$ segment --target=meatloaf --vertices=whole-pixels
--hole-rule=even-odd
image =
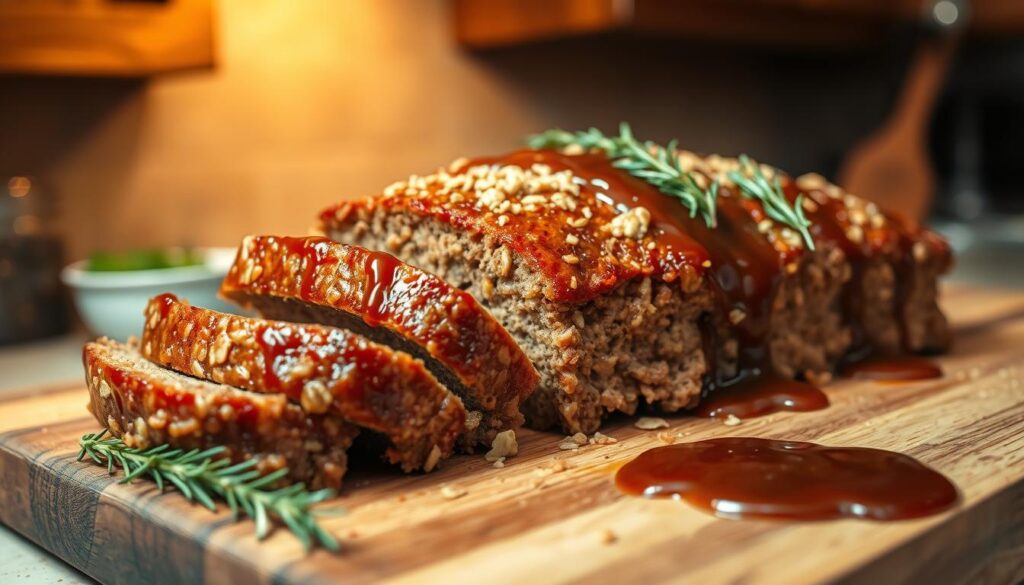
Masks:
[[[146,320],[140,347],[143,356],[153,362],[185,374],[255,392],[281,394],[300,404],[308,414],[330,413],[362,428],[380,433],[387,438],[386,458],[406,470],[429,469],[451,454],[457,438],[464,432],[466,413],[460,400],[441,385],[417,358],[370,341],[357,334],[325,326],[296,324],[231,315],[193,306],[167,293],[151,300],[145,311]]]
[[[221,296],[253,308],[266,317],[291,321],[321,323],[344,328],[423,359],[432,373],[463,400],[470,414],[467,420],[467,445],[490,442],[498,432],[521,424],[520,403],[536,388],[538,376],[530,361],[505,329],[469,294],[390,255],[338,243],[325,238],[302,238],[255,236],[245,238],[236,259],[222,285]]]
[[[633,413],[642,403],[671,412],[695,406],[704,391],[767,371],[821,380],[851,351],[939,350],[949,341],[946,322],[936,303],[936,277],[950,266],[949,246],[933,233],[883,213],[877,206],[847,193],[814,175],[795,179],[761,164],[759,168],[778,182],[790,204],[799,204],[811,224],[812,245],[767,212],[758,200],[743,196],[728,175],[741,167],[738,160],[676,151],[679,165],[703,184],[718,180],[717,225],[712,228],[649,183],[621,171],[602,151],[576,152],[527,149],[500,156],[458,161],[427,176],[414,176],[389,186],[380,195],[338,203],[321,213],[319,230],[336,241],[388,252],[474,295],[508,330],[539,369],[541,385],[524,407],[529,424],[542,428],[559,425],[568,432],[593,432],[609,412]]]
[[[83,358],[90,397],[89,408],[98,421],[131,447],[146,448],[162,444],[185,449],[225,446],[226,455],[236,462],[257,457],[260,472],[269,473],[286,466],[291,480],[306,483],[314,488],[340,486],[347,464],[346,451],[359,430],[337,418],[307,413],[284,396],[253,393],[184,376],[150,363],[133,348],[105,339],[84,345]]]

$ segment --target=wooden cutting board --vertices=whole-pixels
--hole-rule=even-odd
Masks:
[[[307,556],[287,531],[279,530],[263,543],[254,541],[250,522],[232,523],[224,511],[213,514],[172,494],[160,495],[150,483],[119,485],[101,467],[76,461],[78,437],[98,428],[85,414],[86,391],[82,387],[29,394],[0,403],[0,520],[91,576],[109,583],[299,583],[392,581],[410,583],[652,582],[749,583],[849,582],[854,583],[1015,583],[1024,576],[1024,294],[960,289],[948,291],[943,300],[956,328],[956,348],[938,360],[947,372],[944,379],[894,385],[841,381],[826,388],[833,405],[825,411],[775,415],[728,427],[718,422],[685,416],[669,417],[671,435],[683,442],[717,436],[755,436],[897,450],[918,458],[952,478],[962,492],[962,502],[949,513],[918,520],[886,523],[851,520],[816,522],[722,521],[673,500],[647,500],[620,495],[611,482],[616,467],[645,449],[663,444],[658,431],[640,431],[624,416],[603,430],[619,442],[560,452],[558,434],[521,431],[521,452],[503,469],[495,469],[480,456],[456,457],[435,474],[406,476],[368,461],[352,473],[340,501],[350,514],[324,521],[344,542],[339,555],[319,550]]]

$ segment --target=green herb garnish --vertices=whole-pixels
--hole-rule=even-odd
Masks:
[[[235,465],[225,458],[219,458],[227,449],[222,446],[201,450],[173,449],[166,444],[143,450],[129,447],[117,437],[104,438],[108,430],[81,436],[79,462],[87,456],[100,465],[106,465],[109,473],[113,474],[117,465],[125,471],[121,484],[145,476],[151,478],[162,492],[166,484],[172,484],[189,500],[199,503],[212,511],[217,510],[211,495],[226,501],[234,519],[238,518],[240,509],[255,522],[257,539],[262,539],[270,533],[271,517],[283,522],[302,543],[307,552],[316,543],[332,551],[340,549],[337,540],[317,523],[316,516],[334,512],[311,510],[313,505],[334,497],[335,491],[328,489],[307,491],[302,483],[274,489],[270,487],[288,474],[288,469],[279,469],[263,476],[255,469],[257,462],[254,458]]]
[[[716,208],[719,183],[713,180],[707,188],[701,188],[693,173],[683,169],[678,156],[677,141],[673,140],[665,147],[649,141],[641,142],[635,139],[628,124],[621,123],[619,136],[607,136],[595,127],[580,133],[554,129],[529,137],[527,143],[532,148],[549,148],[562,149],[572,146],[585,150],[602,149],[613,161],[613,165],[651,184],[667,195],[677,198],[690,211],[690,217],[701,216],[710,229],[716,227]],[[773,219],[799,232],[809,249],[814,250],[814,244],[808,229],[810,222],[805,217],[802,206],[802,195],[798,196],[794,206],[786,199],[777,174],[770,182],[757,164],[744,154],[739,157],[741,169],[728,172],[728,179],[735,183],[741,195],[761,202],[766,214]]]
[[[574,133],[558,129],[552,129],[528,138],[527,143],[532,148],[552,148],[561,149],[571,146],[578,146],[584,150],[597,149],[605,151],[615,166],[651,184],[667,195],[677,198],[690,211],[690,217],[701,216],[709,227],[716,227],[716,203],[718,183],[713,181],[706,190],[698,184],[693,174],[683,169],[677,156],[676,141],[672,141],[665,148],[649,141],[640,142],[634,138],[628,124],[621,123],[619,137],[606,136],[596,128]]]
[[[741,169],[730,171],[727,176],[733,181],[745,196],[761,201],[765,213],[771,218],[792,228],[800,233],[809,250],[814,250],[814,244],[808,228],[811,224],[805,217],[802,204],[803,195],[798,195],[794,205],[790,205],[783,192],[777,173],[770,182],[763,172],[760,165],[745,155],[739,155]]]

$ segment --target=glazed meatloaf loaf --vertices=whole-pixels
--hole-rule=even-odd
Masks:
[[[260,393],[283,394],[311,414],[329,413],[366,430],[377,432],[387,438],[386,458],[406,470],[429,470],[449,455],[465,428],[466,412],[460,400],[441,385],[418,358],[369,341],[360,335],[330,327],[265,320],[226,314],[193,306],[167,293],[151,300],[145,311],[146,320],[139,348],[144,357],[157,364],[196,377]]]
[[[488,444],[499,431],[519,426],[523,420],[519,405],[537,386],[538,375],[524,353],[505,329],[469,294],[390,255],[338,243],[324,238],[301,238],[254,236],[244,239],[235,262],[223,282],[221,292],[224,297],[255,309],[265,317],[298,322],[320,323],[344,328],[422,359],[437,378],[462,399],[469,413],[466,424],[468,446],[477,443]]]
[[[146,448],[162,444],[185,449],[225,446],[229,457],[236,462],[257,457],[259,472],[269,473],[286,466],[291,480],[306,483],[313,487],[339,487],[347,467],[347,449],[358,432],[356,428],[333,417],[307,413],[284,396],[253,393],[177,374],[147,361],[133,348],[105,339],[84,346],[83,358],[90,397],[89,409],[100,423],[131,447]]]
[[[877,207],[813,175],[794,179],[764,165],[674,150],[675,164],[705,188],[717,180],[716,222],[713,227],[646,181],[622,171],[602,150],[525,150],[502,156],[458,161],[427,176],[415,176],[387,187],[381,195],[341,203],[322,212],[319,229],[333,240],[390,253],[471,293],[507,328],[534,363],[541,376],[540,387],[524,407],[529,424],[542,428],[557,425],[570,432],[593,432],[608,412],[633,413],[642,402],[670,412],[695,406],[704,391],[767,371],[819,380],[850,352],[941,350],[948,341],[946,322],[936,303],[936,278],[950,266],[950,250],[937,235],[882,213]],[[743,196],[731,173],[766,176],[810,223],[810,242],[781,222],[755,198]]]

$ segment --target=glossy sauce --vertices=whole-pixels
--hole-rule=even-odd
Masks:
[[[364,266],[365,279],[362,302],[363,308],[361,314],[368,325],[376,326],[386,319],[391,292],[396,280],[402,262],[390,254],[374,251],[367,251]]]
[[[841,369],[841,375],[848,378],[890,382],[924,380],[940,378],[944,375],[941,368],[928,359],[916,356],[881,356],[879,357],[869,357],[863,360],[846,364]]]
[[[650,449],[618,470],[615,481],[620,490],[631,495],[651,497],[678,497],[699,508],[724,518],[765,518],[803,520],[817,520],[851,517],[879,520],[899,520],[936,514],[952,507],[958,499],[957,488],[944,476],[906,455],[877,449],[827,447],[811,443],[749,438],[720,438]]]
[[[797,251],[777,248],[756,226],[765,216],[758,203],[739,196],[727,187],[720,188],[717,211],[717,227],[709,228],[702,217],[690,218],[688,209],[677,200],[664,194],[655,187],[614,167],[606,156],[599,154],[568,155],[548,150],[527,150],[496,158],[474,160],[467,164],[513,164],[524,168],[536,163],[547,164],[553,171],[570,170],[580,181],[581,192],[590,192],[597,199],[613,209],[613,215],[639,205],[647,208],[651,215],[649,234],[657,245],[653,251],[640,246],[617,249],[616,253],[627,267],[635,260],[649,268],[646,272],[670,281],[689,278],[704,279],[710,286],[722,314],[727,315],[734,310],[742,311],[746,317],[729,327],[739,340],[738,376],[747,376],[769,370],[769,357],[767,346],[772,298],[783,273],[783,265],[796,255]],[[583,247],[581,257],[594,252]],[[721,379],[710,382],[725,384],[731,380]]]
[[[325,265],[338,262],[329,252],[334,243],[326,238],[320,237],[278,237],[266,236],[261,238],[268,242],[267,247],[279,246],[291,255],[301,258],[300,268],[301,292],[303,297],[313,299],[320,298],[315,285],[317,271]],[[267,284],[254,282],[251,286],[256,289],[266,288]],[[253,261],[262,260],[258,256]]]
[[[571,252],[590,262],[594,280],[579,290],[568,290],[559,267],[547,271],[558,284],[555,300],[581,301],[602,293],[601,285],[649,274],[669,282],[680,280],[685,288],[686,279],[702,279],[715,297],[719,319],[702,322],[709,376],[704,386],[712,391],[762,376],[773,370],[769,346],[773,302],[788,267],[793,269],[807,250],[790,247],[773,233],[761,233],[757,224],[767,217],[760,203],[739,194],[734,187],[721,186],[717,202],[717,226],[709,229],[702,217],[690,218],[687,208],[655,187],[619,169],[603,154],[567,155],[553,150],[525,150],[498,157],[481,158],[468,162],[464,168],[480,164],[511,164],[526,168],[536,163],[548,165],[554,171],[571,170],[583,194],[590,194],[614,215],[641,204],[652,214],[648,237],[657,245],[652,250],[619,241],[613,255],[622,262],[607,267],[596,257],[606,251],[585,241],[579,247],[558,253]],[[909,286],[904,281],[913,258],[910,250],[915,241],[924,241],[934,252],[948,256],[948,249],[936,238],[921,237],[921,230],[891,216],[882,225],[855,225],[842,197],[802,194],[817,204],[805,210],[812,224],[810,229],[815,242],[833,244],[844,252],[857,278],[870,258],[884,257],[895,266],[894,318],[901,326],[901,343],[907,345],[902,312]],[[861,299],[858,287],[846,286],[843,302],[844,322],[852,329],[855,351],[868,343],[859,327]],[[721,355],[723,334],[738,341],[735,367],[719,367],[726,357]],[[790,177],[783,176],[779,179],[788,200],[794,204],[801,191]],[[542,235],[544,222],[534,222],[527,231]],[[852,226],[863,234],[856,241],[848,235]],[[726,321],[735,310],[744,316],[737,322]]]
[[[741,418],[749,418],[767,415],[781,411],[811,411],[825,409],[830,405],[827,396],[817,387],[806,382],[786,379],[775,375],[763,375],[709,393],[699,404],[693,412],[698,416],[716,418],[722,418],[731,415]]]

